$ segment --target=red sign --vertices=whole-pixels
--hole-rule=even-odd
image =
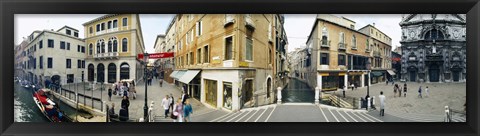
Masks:
[[[174,57],[174,53],[172,52],[168,52],[164,53],[155,53],[149,54],[148,58],[151,59],[167,58],[169,58]],[[137,57],[139,59],[143,59],[144,55],[145,54],[138,54]]]

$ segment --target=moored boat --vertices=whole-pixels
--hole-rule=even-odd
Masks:
[[[40,89],[37,91],[33,92],[33,99],[35,103],[44,116],[50,121],[53,122],[73,122],[73,119],[72,119],[65,114],[64,112],[59,109],[58,105],[54,103],[52,99],[50,99],[47,95],[48,92],[49,94],[49,90],[45,89]]]

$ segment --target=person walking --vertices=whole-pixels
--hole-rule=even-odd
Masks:
[[[159,84],[161,88],[163,84],[163,79],[159,79]]]
[[[112,93],[112,88],[109,88],[108,91],[109,101],[111,101]]]
[[[188,98],[188,96],[185,91],[183,91],[181,99],[182,104],[185,104],[185,102]]]
[[[343,94],[343,98],[346,98],[345,92],[346,94],[345,90],[346,92],[346,86],[343,86],[342,90]]]
[[[388,78],[386,81],[386,85],[388,85],[388,80],[389,82]]]
[[[121,101],[121,105],[123,108],[124,106],[127,111],[128,111],[128,110],[130,103],[127,96],[123,96],[123,100]]]
[[[354,90],[355,86],[352,82],[351,86],[352,88],[352,92]]]
[[[183,117],[186,123],[187,122],[191,122],[190,116],[193,112],[192,106],[191,105],[189,101],[190,100],[186,100],[185,102],[184,109],[184,117]]]
[[[111,105],[111,108],[109,108],[109,112],[108,110],[109,116],[111,118],[118,118],[118,116],[119,115],[115,114],[115,105],[113,102]]]
[[[127,107],[122,106],[122,107],[119,112],[119,119],[120,121],[124,121],[124,122],[129,120],[129,115]]]
[[[393,89],[394,93],[393,94],[395,99],[397,92],[397,87],[399,86],[394,86]]]
[[[169,95],[166,95],[164,99],[162,101],[162,105],[165,111],[165,118],[169,117],[168,116],[169,110],[170,108]]]
[[[174,107],[173,112],[173,116],[176,116],[177,120],[174,120],[174,122],[183,122],[183,113],[184,115],[183,105],[181,101],[181,99],[178,99],[176,104],[172,107]]]
[[[403,89],[404,93],[404,97],[406,97],[407,93],[407,84],[405,82]]]
[[[169,102],[170,104],[169,110],[170,108],[172,112],[173,111],[173,107],[175,103],[174,99],[173,94],[170,94]]]
[[[385,99],[386,99],[384,95],[383,96],[383,91],[381,91],[379,96],[380,106],[380,116],[384,116],[385,104]]]
[[[420,86],[418,92],[419,93],[418,96],[420,98],[422,98],[422,93],[421,95],[422,91],[422,86]]]
[[[425,93],[425,97],[429,97],[429,90],[428,86],[426,86]]]
[[[398,93],[400,99],[402,92],[402,91],[399,86],[398,84],[395,84],[397,90],[399,94]]]

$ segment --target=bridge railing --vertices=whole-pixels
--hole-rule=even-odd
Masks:
[[[72,89],[72,86],[70,85],[64,86],[59,86],[52,84],[51,84],[49,88],[62,96],[74,101],[77,99],[78,99],[77,102],[86,106],[90,106],[93,109],[97,109],[102,111],[104,107],[103,108],[103,104],[102,99],[87,95],[86,94],[78,93],[78,98],[75,98],[76,96],[76,92],[73,90],[78,89],[77,83]],[[84,83],[80,83],[78,84],[82,84]],[[68,86],[68,88],[64,88],[67,87]],[[94,90],[89,90],[92,91]]]

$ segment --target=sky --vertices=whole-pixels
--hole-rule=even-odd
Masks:
[[[21,43],[23,37],[28,37],[34,30],[54,29],[55,31],[66,25],[79,30],[79,37],[84,39],[84,28],[82,24],[105,14],[102,14],[41,14],[17,14],[14,19],[15,23],[15,44],[17,45]],[[375,23],[375,26],[383,32],[392,38],[392,51],[395,47],[400,45],[399,41],[401,37],[401,29],[399,25],[401,18],[401,14],[334,14],[337,16],[343,16],[356,22],[355,28],[358,29],[369,24]],[[316,14],[285,14],[285,21],[284,25],[289,43],[288,47],[288,51],[293,51],[294,48],[304,46],[313,26],[315,20]],[[172,14],[140,14],[140,18],[142,30],[146,51],[150,53],[154,52],[154,46],[157,35],[164,34],[170,22],[174,15]]]

